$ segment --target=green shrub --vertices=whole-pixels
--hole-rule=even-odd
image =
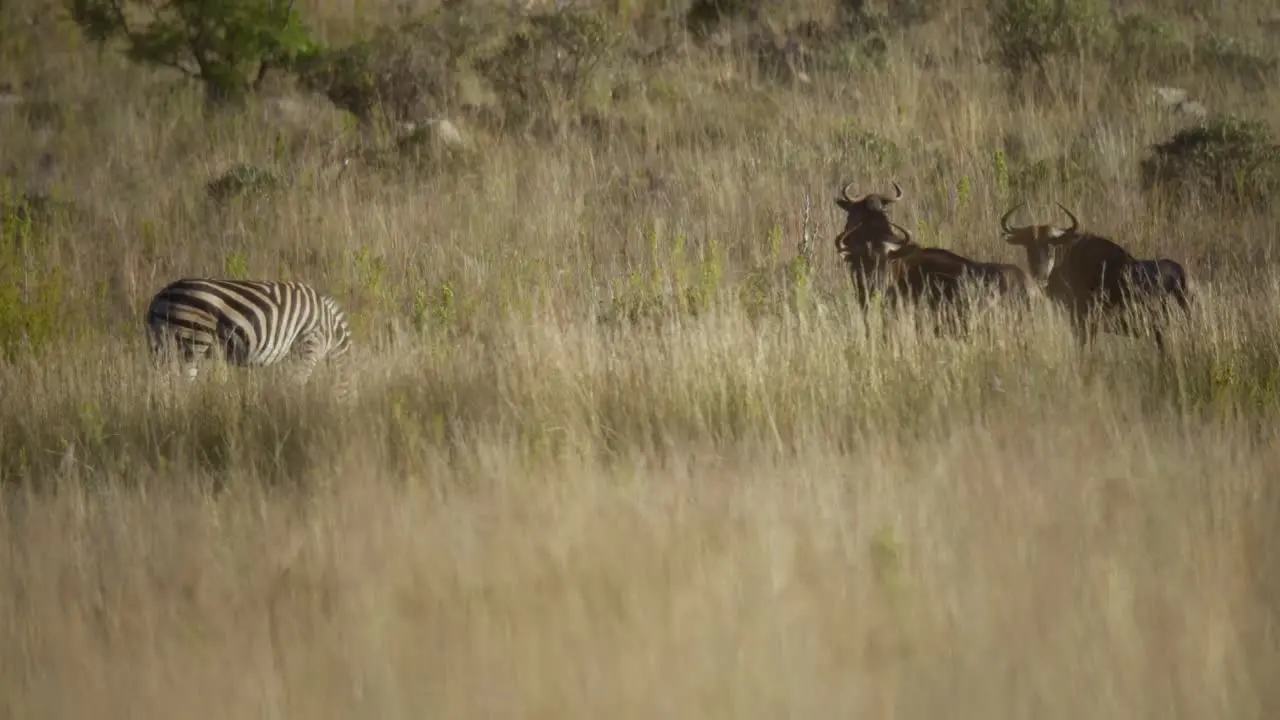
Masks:
[[[495,17],[448,4],[434,11],[397,24],[379,26],[369,37],[339,48],[316,47],[298,56],[292,67],[303,87],[322,94],[365,124],[380,120],[395,124],[419,120],[422,116],[439,114],[453,105],[458,95],[458,74],[468,55],[482,50],[484,38],[501,36]]]
[[[56,211],[56,205],[46,197],[15,193],[5,187],[0,187],[0,356],[10,361],[25,351],[37,352],[48,346],[63,328],[62,308],[63,288],[58,268],[49,268],[39,261],[39,254],[48,226]]]
[[[1143,13],[1133,13],[1121,17],[1115,24],[1114,44],[1109,58],[1111,67],[1127,76],[1146,78],[1174,73],[1186,67],[1190,61],[1191,48],[1176,38],[1168,24]]]
[[[558,115],[560,108],[580,106],[596,68],[621,39],[600,14],[586,10],[567,8],[525,16],[496,52],[476,59],[473,65],[497,92],[507,128],[527,130],[537,125],[553,129],[569,119]],[[571,117],[575,119],[581,115],[575,111]]]
[[[848,119],[835,131],[832,144],[836,163],[842,167],[851,166],[855,167],[864,165],[879,169],[896,170],[904,165],[907,155],[906,151],[893,141],[875,132],[863,129],[852,119]]]
[[[996,0],[992,11],[991,28],[995,59],[1014,79],[1020,78],[1032,70],[1043,70],[1047,61],[1053,57],[1075,53],[1103,42],[1109,29],[1106,5],[1096,0]]]
[[[1280,65],[1276,58],[1256,49],[1248,47],[1234,38],[1211,32],[1201,33],[1192,41],[1178,39],[1169,24],[1144,13],[1131,13],[1121,17],[1115,22],[1109,59],[1111,67],[1119,76],[1149,80],[1194,71],[1240,82],[1253,89],[1259,89],[1274,76]]]
[[[1167,141],[1153,146],[1151,155],[1141,163],[1142,186],[1147,192],[1166,191],[1176,197],[1198,194],[1209,200],[1236,200],[1252,204],[1264,205],[1272,200],[1280,189],[1280,147],[1273,142],[1267,127],[1260,123],[1228,116],[1214,118],[1180,131]]]
[[[234,197],[264,193],[287,185],[287,181],[278,174],[273,171],[244,164],[238,164],[209,183],[206,188],[209,196],[216,201],[222,202]]]
[[[751,21],[758,19],[763,5],[759,0],[693,0],[685,16],[686,27],[697,37],[704,37],[712,32],[722,23],[729,20],[740,19]]]
[[[1273,79],[1280,66],[1276,58],[1249,47],[1233,38],[1213,33],[1203,33],[1197,37],[1194,46],[1194,61],[1196,66],[1210,72],[1242,82],[1252,89],[1259,89]]]
[[[125,54],[133,61],[176,69],[202,82],[211,105],[239,100],[260,84],[269,67],[287,65],[300,53],[306,52],[312,44],[292,3],[274,0],[66,0],[73,19],[87,38],[101,46],[114,41],[123,41]]]
[[[942,0],[899,0],[888,4],[886,21],[897,27],[909,27],[927,22],[935,18],[939,13],[942,6]]]

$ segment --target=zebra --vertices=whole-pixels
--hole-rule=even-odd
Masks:
[[[296,381],[305,383],[320,360],[332,361],[344,374],[352,339],[345,314],[334,298],[304,283],[203,278],[183,278],[166,285],[151,300],[146,315],[148,342],[154,362],[159,365],[176,346],[188,378],[194,380],[198,372],[196,362],[208,356],[213,349],[229,364],[247,367],[276,365],[289,358],[299,359],[295,374]],[[350,397],[350,389],[344,380],[337,389],[342,397]]]

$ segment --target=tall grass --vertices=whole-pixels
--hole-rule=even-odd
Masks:
[[[458,173],[404,176],[355,167],[336,181],[319,175],[322,139],[344,124],[317,108],[302,127],[286,125],[260,101],[237,113],[204,117],[198,90],[84,48],[73,33],[40,25],[45,76],[37,92],[62,113],[56,123],[0,108],[0,168],[73,204],[90,219],[6,226],[0,328],[14,328],[0,358],[0,587],[0,703],[7,717],[677,716],[682,717],[1273,717],[1280,709],[1280,436],[1280,278],[1270,264],[1277,211],[1158,201],[1139,192],[1137,162],[1175,123],[1143,94],[1120,95],[1090,60],[1050,69],[1076,82],[1057,102],[1012,98],[970,39],[982,25],[958,8],[892,38],[886,70],[783,84],[756,79],[746,58],[694,52],[649,71],[623,131],[602,138],[573,133],[554,143],[468,129],[480,149]],[[932,335],[918,318],[858,309],[830,241],[844,222],[831,200],[850,179],[861,193],[898,181],[909,194],[892,212],[923,243],[1021,265],[1019,249],[999,243],[997,216],[1025,196],[1032,213],[1013,222],[1051,222],[1054,199],[1140,255],[1178,258],[1196,278],[1197,307],[1175,326],[1167,359],[1148,340],[1107,336],[1081,349],[1054,308],[991,309],[962,337]],[[339,405],[319,372],[304,389],[269,373],[219,369],[189,385],[151,371],[140,320],[150,295],[175,276],[203,274],[302,279],[334,292],[353,315],[360,400]],[[234,164],[273,158],[284,134],[301,181],[271,195],[219,205],[205,199],[205,182]],[[1280,120],[1277,94],[1226,82],[1197,87],[1208,104]],[[1085,170],[1071,185],[1019,185],[1021,161],[1067,153]],[[799,280],[789,265],[803,234],[805,195],[812,196],[813,271]],[[311,3],[322,30],[344,32],[355,8]]]

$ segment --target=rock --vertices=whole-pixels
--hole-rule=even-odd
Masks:
[[[1161,104],[1178,113],[1199,119],[1203,119],[1207,114],[1207,108],[1198,101],[1190,98],[1188,91],[1182,88],[1166,87],[1155,87],[1154,91]]]
[[[400,144],[418,144],[429,141],[435,142],[451,150],[464,150],[469,143],[466,138],[454,123],[445,118],[434,118],[419,124],[411,122],[400,123]]]

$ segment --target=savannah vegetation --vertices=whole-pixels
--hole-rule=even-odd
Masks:
[[[855,0],[598,0],[573,3],[195,0],[7,0],[0,9],[0,701],[6,717],[538,717],[1265,718],[1280,714],[1280,274],[1276,267],[1280,25],[1275,4],[1045,0],[862,2]],[[1146,339],[1106,335],[1082,349],[1052,305],[980,313],[965,336],[929,333],[917,314],[857,304],[832,242],[845,220],[833,200],[848,181],[856,194],[905,189],[891,216],[919,241],[981,260],[1025,264],[1021,249],[1000,241],[999,216],[1024,201],[1012,224],[1065,223],[1054,202],[1140,257],[1173,257],[1189,270],[1196,304],[1168,333],[1166,358]],[[352,317],[358,400],[336,404],[322,372],[301,388],[274,372],[223,368],[184,385],[150,371],[141,319],[150,296],[173,278],[196,275],[303,280],[335,295]]]

